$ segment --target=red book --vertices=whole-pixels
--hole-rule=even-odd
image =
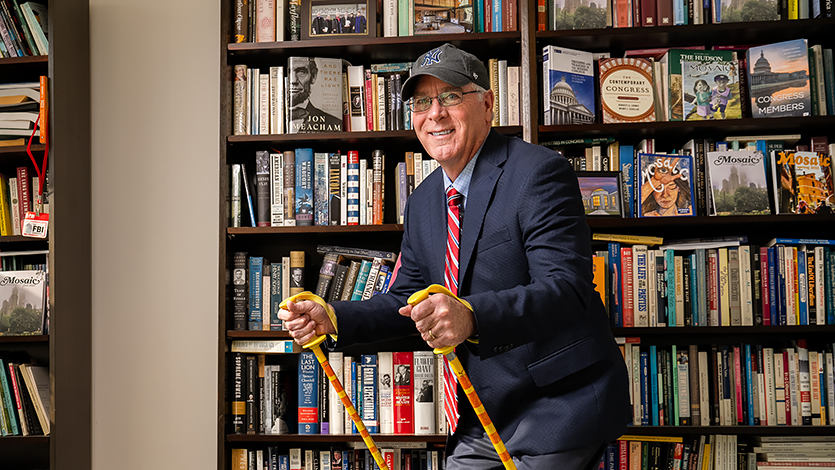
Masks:
[[[622,283],[622,295],[623,317],[623,327],[634,327],[634,313],[633,302],[632,247],[621,247]]]
[[[544,31],[548,30],[547,21],[547,6],[545,0],[538,0],[537,3],[538,7],[537,12],[537,31]]]
[[[393,352],[392,357],[394,372],[394,430],[395,434],[414,434],[413,406],[413,373],[412,369],[413,361],[413,352]]]
[[[484,8],[483,10],[484,14],[484,18],[482,19],[484,23],[484,32],[493,32],[492,17],[492,0],[483,0]]]
[[[628,441],[624,440],[618,440],[619,448],[619,454],[618,458],[619,462],[619,470],[628,470]]]
[[[503,31],[517,31],[518,27],[517,8],[517,0],[502,0],[502,7]]]
[[[737,413],[736,421],[737,420],[737,425],[748,424],[743,421],[743,413],[742,386],[741,382],[742,380],[742,362],[744,359],[740,357],[741,350],[739,346],[734,346],[734,371],[735,375],[734,379],[735,397]]]
[[[373,107],[372,73],[370,69],[364,69],[365,77],[365,90],[366,112],[366,131],[375,131],[373,121],[376,111]]]
[[[615,0],[614,3],[616,9],[615,14],[616,24],[618,28],[630,27],[632,26],[631,21],[630,0]]]
[[[760,261],[761,283],[761,290],[763,322],[763,326],[771,326],[771,321],[770,312],[771,304],[769,282],[768,255],[768,247],[760,247]]]
[[[27,167],[17,167],[17,179],[19,207],[19,211],[21,223],[24,221],[26,213],[32,210],[31,198],[30,179]]]
[[[656,25],[656,0],[639,0],[641,4],[641,25],[645,27],[651,27]]]
[[[792,418],[791,411],[792,405],[790,389],[789,360],[788,351],[782,351],[783,359],[783,369],[785,393],[785,398],[784,403],[785,407],[786,425],[792,425]],[[777,412],[782,411],[778,409]]]
[[[719,297],[718,274],[718,266],[717,253],[715,249],[711,249],[708,253],[708,267],[707,271],[708,279],[708,303],[709,313],[708,324],[711,326],[719,326]]]
[[[672,0],[657,0],[656,7],[656,26],[673,26],[673,7]]]

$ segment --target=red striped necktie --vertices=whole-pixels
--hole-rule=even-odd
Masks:
[[[463,201],[463,196],[454,187],[450,186],[447,191],[447,246],[445,260],[445,269],[444,284],[453,294],[458,295],[460,215],[460,205]],[[459,416],[457,401],[457,385],[454,372],[445,356],[444,361],[445,412],[450,432],[454,434]]]

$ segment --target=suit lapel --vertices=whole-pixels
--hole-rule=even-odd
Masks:
[[[443,285],[444,281],[445,258],[447,235],[447,208],[442,175],[439,173],[435,179],[436,182],[433,189],[429,191],[429,201],[426,210],[428,214],[427,218],[428,240],[430,240],[430,250],[432,262],[428,263],[431,270],[431,280]]]
[[[484,221],[486,211],[492,199],[492,195],[499,176],[502,172],[501,164],[507,159],[507,140],[495,131],[491,131],[478,158],[471,181],[468,193],[460,238],[459,257],[459,286],[463,284],[476,242],[480,235]]]

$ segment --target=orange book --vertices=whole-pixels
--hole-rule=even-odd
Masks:
[[[42,144],[46,143],[48,130],[48,91],[47,86],[48,80],[48,76],[40,76],[40,95],[39,118],[40,133],[39,134],[39,142]]]
[[[621,275],[622,288],[623,327],[634,327],[634,321],[633,297],[632,260],[632,251],[631,247],[621,247],[621,254],[622,276]]]

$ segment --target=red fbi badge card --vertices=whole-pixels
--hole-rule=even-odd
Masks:
[[[48,230],[49,214],[37,214],[33,212],[27,212],[24,217],[22,235],[25,236],[37,238],[46,238]]]

